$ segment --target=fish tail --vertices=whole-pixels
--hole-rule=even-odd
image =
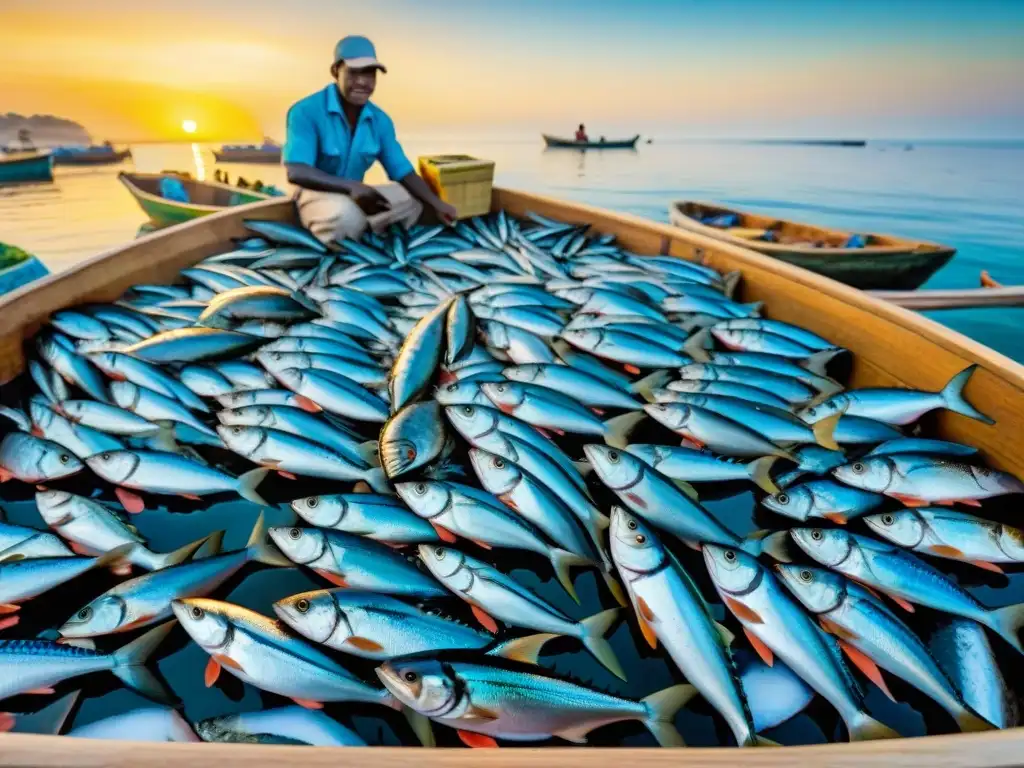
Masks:
[[[173,694],[144,666],[151,655],[163,641],[175,625],[175,621],[169,621],[149,631],[117,651],[113,655],[114,666],[111,671],[129,687],[152,700],[163,703],[174,703]]]
[[[747,747],[777,747],[782,746],[778,743],[761,735],[750,733],[740,746]]]
[[[371,467],[380,467],[379,442],[375,441],[367,441],[359,445],[357,451],[358,455]]]
[[[383,469],[379,466],[369,468],[364,479],[376,493],[385,494],[393,494]]]
[[[487,655],[496,656],[525,663],[539,664],[539,653],[548,641],[562,636],[554,633],[541,633],[525,637],[509,640],[501,643],[487,651]]]
[[[738,270],[726,274],[723,279],[723,294],[729,298],[732,298],[742,278],[742,273]]]
[[[169,553],[157,555],[152,559],[153,570],[159,570],[185,562],[191,558],[213,535],[212,534],[187,544]]]
[[[249,559],[258,562],[271,566],[286,567],[292,566],[294,564],[283,556],[270,542],[267,537],[267,531],[262,510],[247,541],[246,549],[249,554]]]
[[[149,438],[148,443],[153,449],[170,453],[180,453],[180,448],[175,437],[174,427],[174,423],[169,421],[162,421],[158,423],[158,429],[156,433]]]
[[[130,554],[139,546],[135,543],[128,543],[115,548],[100,556],[95,559],[92,564],[92,568],[100,568],[107,567],[113,568],[131,563]]]
[[[788,544],[789,537],[788,530],[770,532],[766,530],[762,530],[754,532],[741,542],[739,549],[755,557],[761,554],[767,554],[779,562],[792,562],[792,558],[789,553]]]
[[[840,349],[827,349],[813,353],[801,361],[800,365],[807,370],[819,376],[827,377],[827,364],[839,354],[844,351]]]
[[[588,461],[582,460],[580,461],[573,461],[571,462],[581,476],[586,477],[587,474],[593,472],[593,465]]]
[[[436,743],[435,736],[433,732],[431,721],[424,715],[402,705],[402,711],[412,730],[417,737],[423,747],[435,747]]]
[[[572,566],[581,566],[594,564],[592,560],[558,548],[551,548],[549,555],[552,566],[558,580],[569,595],[579,604],[580,600],[575,590],[569,570]]]
[[[766,456],[750,462],[746,465],[748,475],[753,482],[766,492],[773,495],[779,492],[779,489],[771,477],[770,470],[779,458],[775,456]]]
[[[223,539],[226,533],[226,530],[219,530],[211,534],[203,540],[200,550],[197,554],[202,558],[206,558],[215,556],[223,551]]]
[[[994,725],[983,718],[965,706],[960,711],[953,713],[956,720],[962,732],[982,732],[998,729]]]
[[[605,634],[618,617],[620,608],[611,608],[581,621],[583,632],[581,641],[594,657],[611,672],[624,681],[627,679],[625,674],[611,646],[605,638]]]
[[[683,346],[683,351],[698,362],[708,362],[710,359],[707,350],[712,343],[710,329],[706,328],[702,328],[701,330],[693,334]]]
[[[697,690],[693,685],[684,684],[670,687],[652,694],[641,701],[647,711],[647,717],[643,720],[644,724],[662,747],[681,747],[686,746],[682,736],[675,727],[673,722],[678,711],[683,707],[696,695]]]
[[[939,394],[940,394],[946,409],[990,425],[995,424],[994,420],[977,410],[964,398],[963,390],[977,367],[975,363],[954,376]]]
[[[615,577],[614,573],[611,570],[607,569],[602,572],[602,574],[609,592],[619,605],[624,607],[630,604],[622,586]]]
[[[858,711],[851,721],[847,722],[849,733],[850,741],[862,741],[893,738],[901,738],[900,734],[881,722],[871,717],[866,712]]]
[[[834,432],[844,411],[840,411],[815,423],[812,428],[815,439],[819,445],[830,450],[841,450],[834,437]]]
[[[1024,625],[1024,603],[1013,605],[988,611],[986,625],[1001,636],[1019,652],[1024,653],[1024,649],[1017,634]]]
[[[632,393],[638,394],[648,402],[655,402],[653,390],[664,387],[672,377],[672,373],[667,370],[658,370],[640,379],[632,384],[629,388]]]
[[[648,415],[641,410],[611,418],[604,422],[606,442],[609,446],[623,450],[629,445],[629,437],[639,424]]]
[[[238,486],[237,491],[241,497],[253,503],[265,506],[269,504],[260,496],[256,493],[255,489],[264,479],[270,471],[270,468],[260,467],[243,474],[238,479]]]

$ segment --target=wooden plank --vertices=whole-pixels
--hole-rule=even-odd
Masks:
[[[1024,286],[1006,286],[1002,287],[988,287],[969,289],[943,289],[904,291],[875,290],[869,292],[872,296],[905,308],[917,310],[934,309],[1015,306],[1024,305]]]

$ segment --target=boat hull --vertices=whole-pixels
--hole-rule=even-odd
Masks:
[[[130,149],[116,152],[78,152],[54,153],[54,164],[58,166],[85,166],[119,164],[132,157]]]
[[[266,151],[262,150],[230,150],[222,151],[214,151],[214,155],[217,162],[222,163],[256,163],[277,164],[281,162],[281,150]]]
[[[572,139],[557,137],[545,134],[542,134],[545,143],[548,148],[560,148],[582,150],[601,149],[634,149],[640,137],[638,135],[628,139],[606,141],[604,142],[579,142]]]
[[[220,184],[190,180],[182,180],[189,191],[192,199],[205,202],[184,202],[169,200],[156,193],[155,183],[159,181],[161,174],[133,174],[121,172],[119,179],[133,196],[155,228],[161,228],[183,223],[219,212],[234,206],[268,199],[267,195]],[[232,203],[231,198],[236,198],[238,202]]]
[[[682,210],[683,202],[669,205],[669,217],[672,224],[683,229],[764,254],[864,290],[912,290],[922,285],[937,271],[947,264],[955,253],[955,249],[931,243],[885,237],[886,244],[856,248],[793,246],[733,236],[727,230],[705,225]],[[785,227],[813,239],[830,237],[845,240],[849,234],[791,222],[781,222]],[[734,212],[753,225],[761,227],[781,223],[770,218],[715,206],[714,210]]]
[[[0,243],[0,295],[7,294],[49,274],[47,268],[35,257],[18,248]]]
[[[49,153],[7,156],[0,155],[0,184],[34,182],[45,182],[53,180],[53,155]]]

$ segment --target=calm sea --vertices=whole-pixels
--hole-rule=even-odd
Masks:
[[[496,160],[498,183],[667,221],[667,203],[680,198],[720,201],[781,216],[856,230],[868,230],[930,239],[955,246],[959,251],[952,262],[932,278],[927,287],[976,287],[982,268],[1006,284],[1024,284],[1024,141],[943,143],[908,142],[871,142],[866,149],[660,140],[640,145],[636,152],[579,152],[543,149],[539,137],[407,135],[404,144],[410,157],[428,153],[461,152]],[[133,238],[145,217],[116,178],[118,167],[58,169],[55,184],[0,189],[0,241],[16,244],[38,255],[52,271],[59,271],[81,259]],[[1024,316],[1020,309],[987,309],[932,312],[934,318],[1018,360],[1024,360],[1024,337],[1015,332]],[[134,167],[140,171],[185,170],[210,177],[216,167],[210,146],[180,144],[133,146]],[[237,176],[285,185],[282,167],[228,165],[224,169]],[[369,180],[383,180],[383,173],[375,166]]]

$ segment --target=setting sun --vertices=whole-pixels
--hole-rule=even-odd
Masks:
[[[184,132],[188,134],[192,134],[196,132],[197,128],[197,124],[195,120],[187,119],[182,122],[182,128]]]

